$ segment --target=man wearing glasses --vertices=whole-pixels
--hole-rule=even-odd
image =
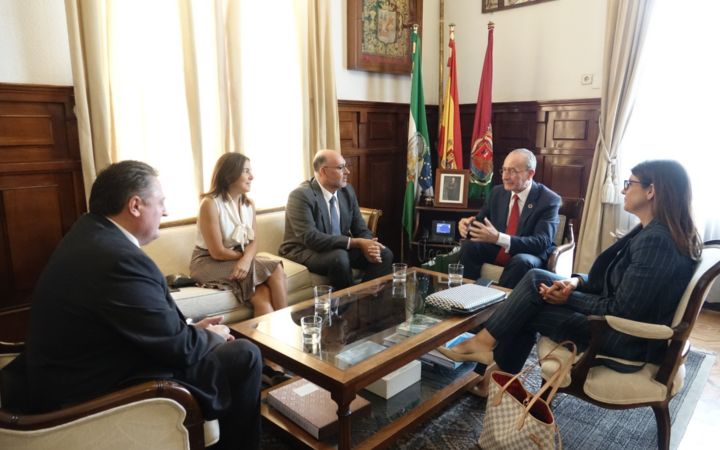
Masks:
[[[458,228],[462,239],[460,261],[465,266],[465,276],[469,278],[480,278],[482,264],[489,263],[505,266],[499,281],[501,285],[512,289],[531,268],[543,267],[554,247],[554,238],[559,222],[558,212],[561,204],[561,197],[543,185],[533,181],[536,165],[536,158],[528,149],[516,149],[508,154],[501,169],[503,185],[494,186],[489,201],[477,215],[461,219]]]
[[[358,201],[352,186],[348,184],[347,177],[350,172],[348,165],[340,153],[332,150],[321,150],[316,153],[313,163],[315,177],[304,182],[290,193],[287,201],[284,240],[279,250],[281,256],[304,265],[312,272],[327,276],[335,289],[341,289],[353,285],[352,268],[364,269],[363,282],[392,272],[393,253],[373,237],[360,212]]]

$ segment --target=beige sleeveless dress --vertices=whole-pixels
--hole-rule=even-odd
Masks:
[[[196,246],[192,255],[190,267],[190,276],[202,284],[216,285],[220,288],[231,290],[241,303],[247,303],[254,294],[256,286],[266,282],[281,260],[256,256],[252,263],[248,274],[244,280],[232,280],[228,279],[237,261],[218,261],[211,257],[198,226],[196,234]],[[214,197],[213,200],[218,211],[222,237],[224,246],[238,251],[244,251],[245,246],[255,239],[253,227],[254,210],[250,205],[244,204],[240,205],[238,210],[234,208],[231,201],[227,201],[219,197]]]

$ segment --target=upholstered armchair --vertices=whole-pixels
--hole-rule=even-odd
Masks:
[[[381,216],[383,212],[379,209],[368,208],[364,207],[360,207],[360,211],[362,216],[365,221],[368,228],[373,234],[375,236],[377,236],[377,227]]]
[[[685,373],[685,362],[690,346],[688,340],[701,307],[712,285],[720,274],[720,241],[713,241],[705,244],[702,256],[678,306],[670,326],[644,323],[612,316],[591,316],[591,339],[589,347],[583,354],[578,356],[569,375],[563,382],[560,391],[572,395],[599,406],[611,409],[624,409],[648,406],[653,409],[657,424],[658,448],[669,449],[671,424],[668,405],[672,397],[683,388]],[[664,359],[660,365],[611,358],[597,353],[604,334],[610,329],[641,338],[667,341],[668,345]],[[642,369],[632,373],[621,373],[598,363],[601,358],[614,359],[625,364],[642,365]],[[538,341],[538,354],[541,359],[555,348],[556,343],[544,336]],[[548,380],[559,367],[556,361],[546,361],[541,364],[543,380]],[[570,352],[561,348],[553,353],[565,361],[572,356]]]
[[[217,421],[205,422],[198,404],[189,391],[178,383],[165,380],[148,381],[113,392],[91,400],[56,411],[40,414],[26,414],[2,402],[12,395],[2,383],[8,372],[1,370],[22,351],[24,345],[0,343],[0,448],[15,449],[85,449],[114,448],[126,450],[131,449],[201,449],[216,442],[219,438],[219,429]]]

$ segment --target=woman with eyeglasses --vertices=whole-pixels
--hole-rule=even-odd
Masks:
[[[198,226],[195,248],[191,258],[190,276],[202,283],[219,285],[233,292],[239,302],[251,304],[256,317],[288,306],[283,266],[280,260],[257,256],[255,208],[252,201],[247,195],[251,188],[253,176],[249,157],[239,153],[226,153],[219,158],[213,171],[210,191],[203,194],[197,220]],[[265,365],[263,369],[263,379],[270,384],[283,379],[283,373]]]
[[[669,160],[654,160],[641,163],[632,169],[632,175],[624,184],[624,209],[638,217],[638,225],[597,257],[588,275],[576,275],[566,280],[553,273],[533,268],[521,281],[475,337],[450,349],[440,348],[441,353],[457,361],[475,361],[488,366],[483,381],[473,392],[478,395],[487,396],[488,374],[497,369],[513,373],[522,369],[539,333],[559,342],[570,338],[582,351],[589,342],[589,323],[587,319],[589,315],[613,315],[632,320],[669,325],[702,251],[702,244],[691,216],[692,193],[688,175],[679,163]],[[663,354],[664,341],[641,339],[613,331],[602,345],[600,354],[636,361],[658,363]],[[641,368],[608,360],[607,365],[618,370],[632,372]]]

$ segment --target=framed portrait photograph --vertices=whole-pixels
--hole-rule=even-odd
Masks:
[[[468,194],[470,171],[468,170],[437,169],[436,173],[434,206],[439,207],[447,207],[466,208],[468,203]]]
[[[543,2],[549,1],[551,0],[482,0],[482,12],[485,13],[497,11],[530,5]]]
[[[422,26],[422,0],[347,0],[347,69],[375,72],[399,74],[410,74],[412,66],[412,47],[410,36],[412,25],[416,23]]]

